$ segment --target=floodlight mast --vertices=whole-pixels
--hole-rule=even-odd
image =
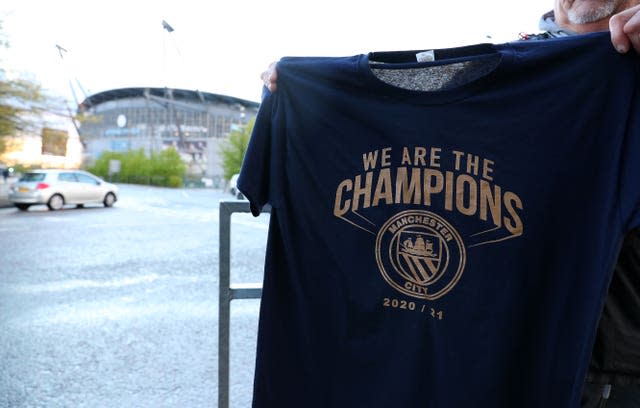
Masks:
[[[70,89],[76,105],[77,107],[80,103],[77,94],[72,81],[70,77],[68,80]],[[60,57],[64,62],[64,54],[69,51],[57,43],[56,46]],[[84,89],[77,78],[74,78],[75,82],[82,93],[85,99],[88,97]]]
[[[169,32],[169,33],[174,31],[173,27],[170,25],[164,20],[162,20],[162,24],[163,28]]]
[[[166,33],[163,33],[163,73],[165,84],[165,99],[167,103],[165,108],[169,110],[172,114],[178,134],[178,147],[182,148],[186,146],[185,137],[180,122],[180,118],[178,117],[178,113],[175,107],[175,102],[171,88],[168,85],[167,76],[166,35],[176,31],[166,20],[162,20],[162,26]],[[177,52],[180,53],[180,52],[177,46],[176,47]]]
[[[68,80],[69,85],[75,104],[76,111],[80,103],[71,79],[70,77]],[[80,129],[75,119],[75,116],[72,110],[67,103],[67,109],[71,120],[79,136],[80,136]],[[68,52],[68,50],[60,45],[59,44],[55,44],[58,51],[60,57],[63,62],[64,60],[64,54]],[[74,78],[77,85],[86,100],[88,96],[84,89],[77,78]],[[82,141],[82,138],[79,139]]]

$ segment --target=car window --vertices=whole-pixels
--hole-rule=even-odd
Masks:
[[[85,174],[81,173],[76,173],[75,175],[77,178],[79,182],[83,183],[94,184],[98,184],[98,181],[94,178]]]
[[[25,173],[19,180],[19,181],[32,182],[40,181],[44,180],[45,176],[45,173]]]
[[[58,175],[58,179],[59,181],[72,182],[77,182],[76,178],[73,173],[67,172],[65,173],[61,173]]]

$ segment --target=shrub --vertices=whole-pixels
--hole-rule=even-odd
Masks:
[[[103,178],[119,182],[176,187],[182,187],[182,179],[186,172],[186,165],[181,159],[179,154],[175,148],[171,147],[158,153],[152,153],[148,158],[142,149],[124,153],[112,152],[104,152],[96,161],[94,165],[88,168],[89,171]],[[112,160],[120,160],[120,172],[110,177],[109,172],[109,162]]]

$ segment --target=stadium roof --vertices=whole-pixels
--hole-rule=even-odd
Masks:
[[[114,101],[121,99],[141,97],[149,99],[162,99],[168,102],[175,101],[184,102],[219,103],[231,105],[239,105],[245,108],[258,108],[260,104],[256,102],[229,96],[193,90],[166,88],[136,87],[134,88],[126,88],[114,89],[97,93],[88,97],[79,105],[78,110],[83,111],[105,102]]]

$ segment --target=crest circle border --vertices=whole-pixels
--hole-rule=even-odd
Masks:
[[[466,249],[463,240],[455,228],[441,216],[432,212],[424,210],[405,210],[394,215],[387,220],[380,229],[376,237],[375,251],[376,261],[381,274],[387,283],[393,288],[404,294],[415,298],[427,300],[435,300],[447,294],[456,285],[463,273],[466,263]],[[395,221],[411,215],[415,215],[426,216],[436,220],[441,223],[448,229],[457,245],[459,256],[458,265],[453,277],[444,287],[432,295],[426,294],[422,295],[408,290],[403,287],[390,278],[383,261],[381,258],[383,252],[380,247],[382,243],[384,234]],[[441,234],[437,231],[438,235]]]

